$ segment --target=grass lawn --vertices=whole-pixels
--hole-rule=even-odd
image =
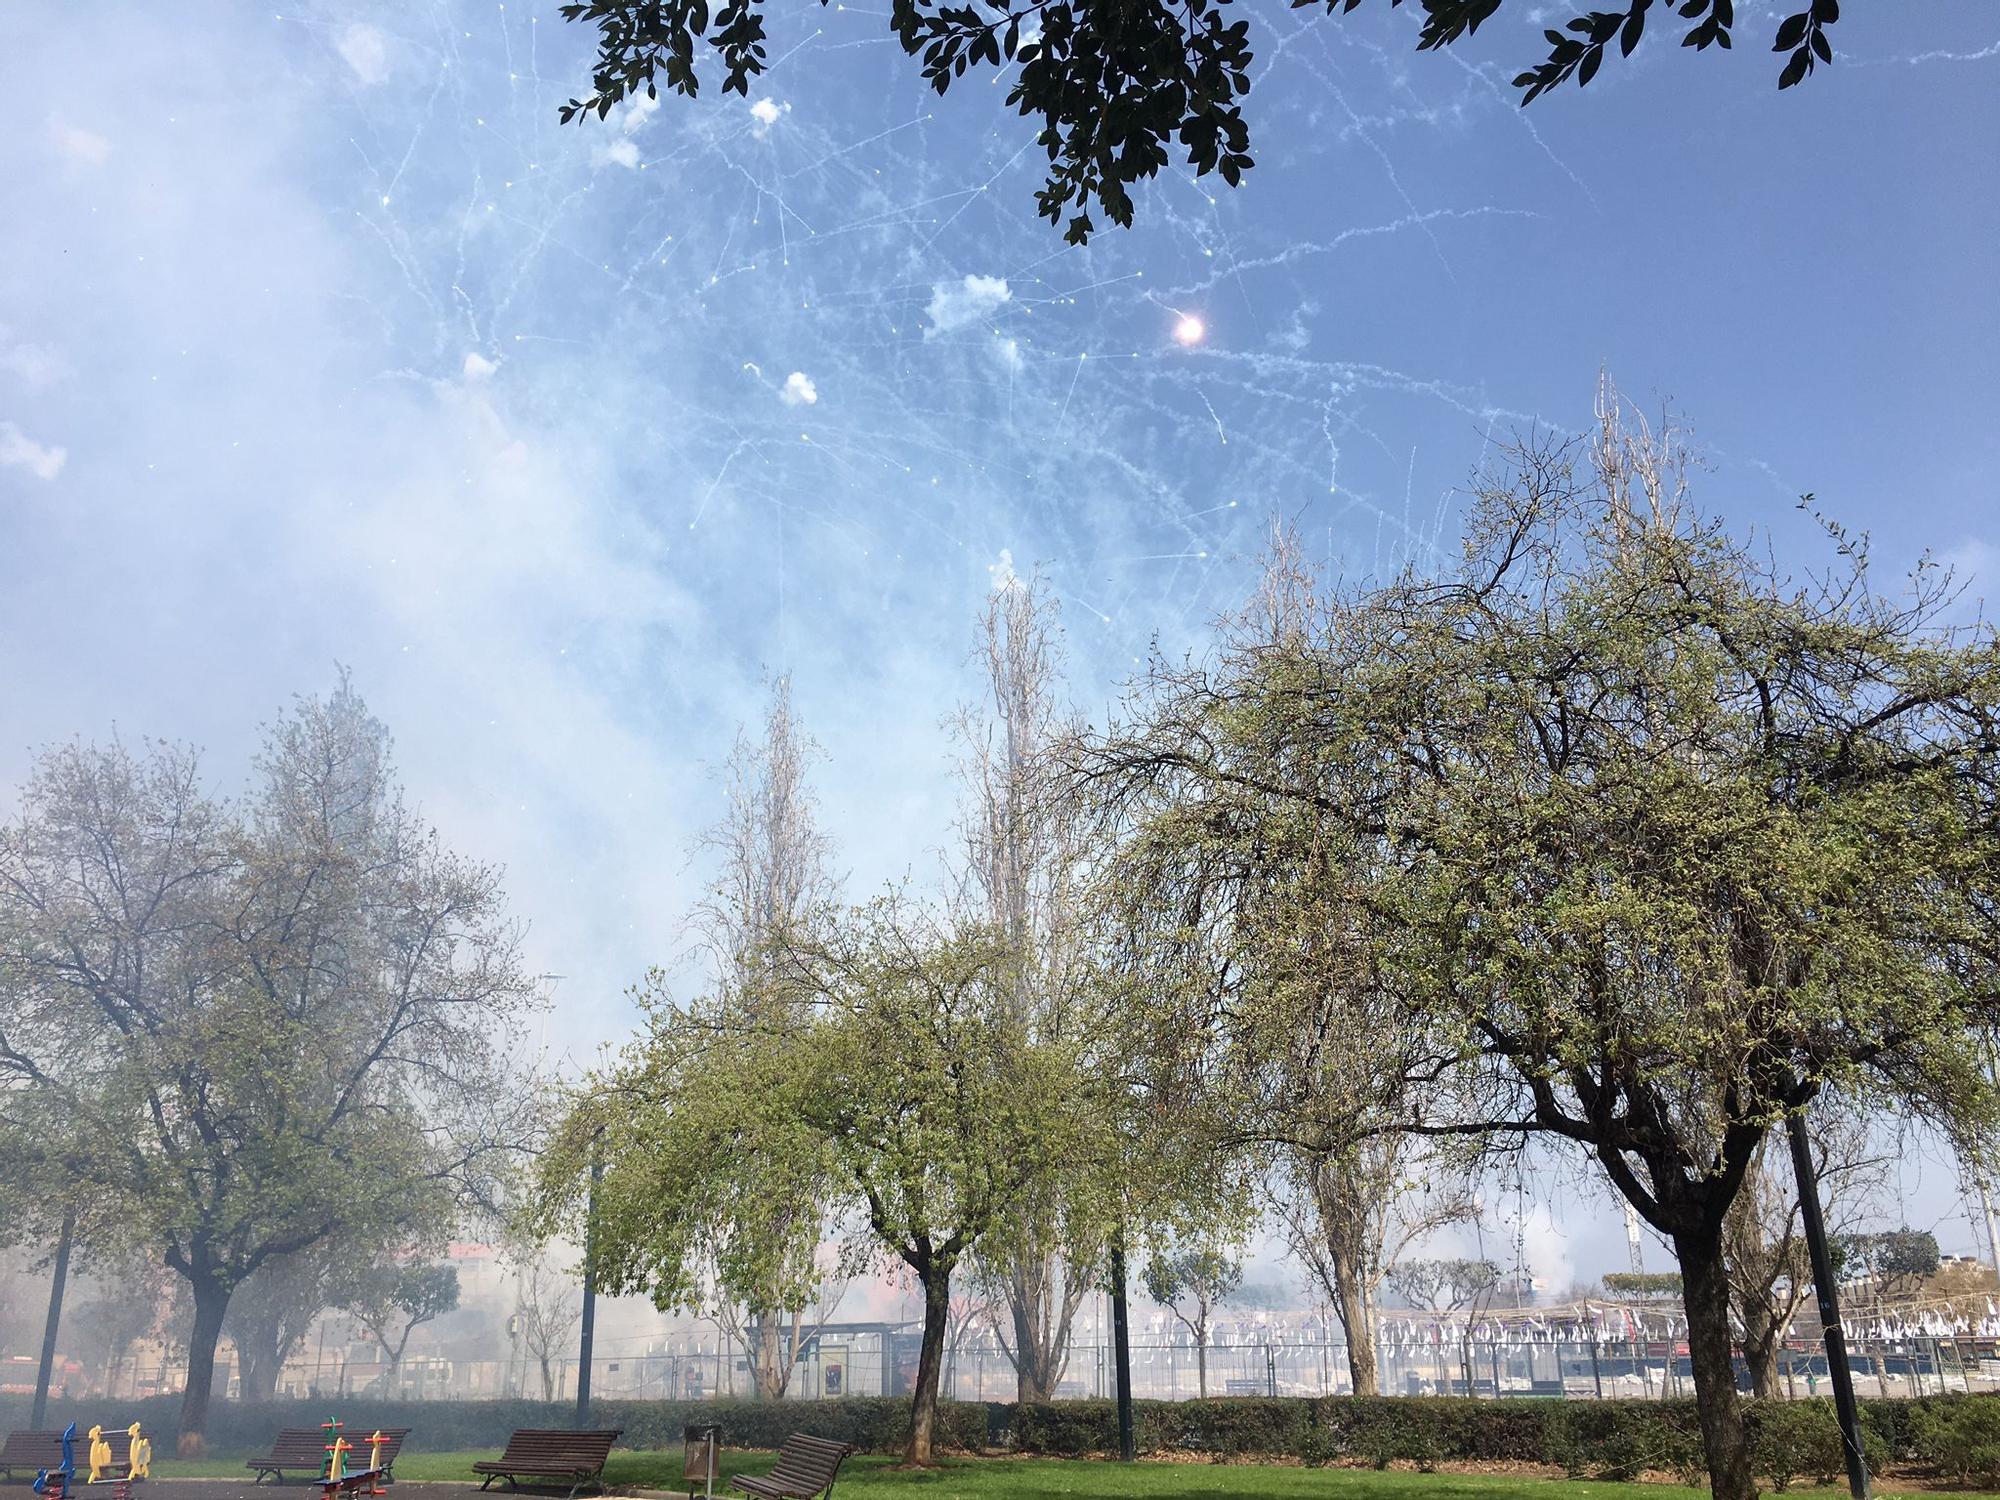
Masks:
[[[1060,1497],[1131,1497],[1135,1500],[1206,1500],[1210,1497],[1322,1497],[1326,1500],[1684,1500],[1707,1492],[1666,1485],[1632,1485],[1481,1474],[1422,1474],[1415,1471],[1148,1462],[1128,1466],[1106,1461],[1045,1459],[953,1459],[926,1473],[899,1470],[892,1459],[864,1455],[848,1462],[834,1491],[839,1500],[915,1500],[1056,1500]],[[614,1451],[605,1474],[612,1487],[682,1490],[679,1451]],[[493,1456],[484,1452],[406,1453],[397,1463],[398,1478],[408,1481],[471,1481],[473,1459]],[[160,1477],[242,1477],[241,1460],[212,1458],[198,1463],[163,1458],[154,1465]],[[773,1454],[730,1452],[723,1455],[723,1474],[768,1470]],[[1832,1500],[1845,1495],[1844,1485],[1824,1490],[1801,1484],[1792,1492]],[[1890,1483],[1877,1488],[1880,1496],[1919,1493]]]

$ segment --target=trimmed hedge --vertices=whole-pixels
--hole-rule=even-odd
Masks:
[[[1578,1477],[1623,1479],[1647,1470],[1699,1476],[1701,1453],[1693,1401],[1505,1399],[1454,1397],[1232,1398],[1134,1402],[1135,1436],[1140,1453],[1204,1453],[1219,1459],[1263,1456],[1295,1459],[1309,1464],[1478,1461],[1547,1463]],[[569,1427],[574,1404],[510,1400],[397,1402],[352,1398],[337,1401],[215,1402],[209,1417],[208,1448],[221,1457],[261,1452],[280,1427],[314,1426],[337,1414],[353,1433],[391,1426],[410,1427],[413,1451],[498,1450],[516,1427]],[[773,1450],[794,1430],[846,1442],[871,1453],[897,1453],[908,1435],[908,1398],[852,1397],[820,1401],[595,1401],[592,1422],[623,1429],[621,1447],[674,1449],[688,1424],[717,1422],[728,1445]],[[1921,1465],[1958,1480],[2000,1481],[2000,1395],[1954,1396],[1868,1401],[1863,1407],[1870,1464]],[[955,1452],[1007,1447],[1050,1456],[1103,1455],[1118,1447],[1115,1402],[1084,1400],[1020,1405],[941,1403],[937,1444]],[[1843,1466],[1839,1435],[1828,1401],[1747,1402],[1744,1408],[1759,1472],[1784,1491],[1797,1479],[1837,1477]],[[121,1402],[52,1402],[48,1423],[121,1427],[141,1420],[163,1453],[173,1450],[179,1396]],[[30,1406],[25,1397],[0,1397],[0,1431],[25,1426]]]
[[[334,1400],[255,1403],[217,1400],[210,1407],[207,1438],[210,1453],[234,1456],[263,1451],[279,1428],[315,1426],[337,1415],[350,1433],[394,1426],[411,1428],[411,1451],[500,1449],[513,1429],[527,1427],[567,1428],[574,1424],[575,1404],[516,1400],[402,1402],[347,1398]],[[622,1428],[621,1446],[642,1449],[677,1448],[685,1426],[701,1421],[721,1424],[725,1445],[775,1450],[795,1430],[851,1444],[866,1452],[898,1453],[907,1437],[910,1405],[908,1398],[851,1397],[816,1401],[676,1401],[599,1399],[592,1402],[592,1425]],[[121,1428],[139,1419],[162,1453],[173,1451],[181,1399],[174,1395],[134,1401],[51,1402],[48,1423],[58,1428],[74,1418],[82,1430],[96,1421]],[[991,1418],[984,1404],[941,1402],[936,1437],[939,1447],[962,1451],[983,1449],[991,1442]],[[25,1397],[0,1398],[0,1429],[12,1430],[26,1424],[31,1406]]]
[[[1224,1458],[1251,1455],[1295,1458],[1310,1464],[1359,1460],[1382,1466],[1404,1460],[1424,1469],[1443,1461],[1537,1462],[1560,1466],[1574,1478],[1628,1479],[1649,1470],[1699,1479],[1704,1465],[1693,1400],[1564,1400],[1445,1397],[1320,1398],[1242,1398],[1134,1403],[1135,1442],[1140,1453],[1193,1452]],[[1862,1406],[1870,1466],[1921,1464],[1955,1478],[2000,1479],[2000,1395],[1955,1396],[1869,1401]],[[1845,1464],[1830,1401],[1745,1402],[1745,1415],[1758,1471],[1784,1491],[1798,1478],[1837,1478]],[[1014,1409],[1011,1436],[1019,1450],[1055,1456],[1081,1456],[1117,1450],[1116,1404],[1094,1400],[1022,1405]]]

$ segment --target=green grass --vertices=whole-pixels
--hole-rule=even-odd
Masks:
[[[1211,1497],[1313,1497],[1317,1500],[1687,1500],[1707,1492],[1668,1485],[1633,1485],[1510,1476],[1337,1468],[1311,1469],[1281,1465],[1142,1462],[1128,1466],[1102,1460],[1016,1459],[949,1459],[930,1472],[901,1471],[892,1459],[864,1455],[848,1462],[835,1491],[839,1500],[1062,1500],[1066,1497],[1128,1497],[1132,1500],[1207,1500]],[[613,1488],[683,1491],[679,1451],[614,1451],[605,1472]],[[471,1463],[489,1452],[406,1453],[397,1463],[398,1478],[409,1482],[474,1480]],[[213,1457],[199,1462],[164,1459],[154,1465],[161,1478],[244,1478],[241,1460]],[[773,1454],[730,1452],[723,1454],[723,1475],[768,1470]],[[1831,1500],[1844,1496],[1844,1486],[1825,1490],[1798,1484],[1791,1493]],[[1879,1496],[1917,1493],[1890,1483],[1876,1489]],[[300,1492],[289,1488],[272,1497]]]

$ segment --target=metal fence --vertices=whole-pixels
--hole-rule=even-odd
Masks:
[[[1619,1342],[1448,1340],[1379,1348],[1377,1382],[1383,1395],[1657,1399],[1692,1395],[1690,1366],[1685,1346],[1670,1340]],[[1191,1343],[1136,1343],[1130,1350],[1134,1395],[1143,1399],[1248,1396],[1325,1396],[1351,1392],[1345,1344],[1332,1342],[1223,1343],[1198,1352]],[[1989,1339],[1915,1337],[1858,1342],[1850,1348],[1850,1367],[1862,1397],[2000,1390],[2000,1345]],[[692,1341],[683,1349],[600,1357],[593,1362],[592,1392],[604,1398],[694,1400],[749,1396],[752,1388],[743,1355]],[[551,1360],[546,1385],[539,1360],[409,1360],[394,1393],[414,1399],[477,1399],[510,1396],[564,1400],[575,1394],[575,1359]],[[870,1345],[818,1346],[793,1367],[786,1397],[804,1400],[906,1394],[915,1372],[914,1338],[891,1335]],[[950,1400],[1011,1401],[1017,1392],[1012,1366],[999,1347],[969,1343],[947,1353],[940,1391]],[[1074,1343],[1055,1399],[1108,1398],[1114,1394],[1113,1352],[1108,1344]],[[1805,1397],[1827,1394],[1825,1353],[1815,1341],[1793,1340],[1784,1347],[1779,1362],[1782,1395]],[[282,1393],[299,1396],[351,1396],[371,1389],[375,1374],[366,1364],[304,1373]],[[1739,1379],[1748,1390],[1748,1370],[1739,1365]]]

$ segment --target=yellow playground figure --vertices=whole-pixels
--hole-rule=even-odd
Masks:
[[[150,1478],[150,1463],[152,1451],[150,1440],[143,1436],[140,1423],[135,1421],[127,1430],[128,1442],[127,1472],[130,1479]]]
[[[88,1475],[86,1483],[96,1485],[104,1479],[104,1471],[112,1464],[111,1444],[103,1436],[102,1425],[93,1425],[88,1431]]]

